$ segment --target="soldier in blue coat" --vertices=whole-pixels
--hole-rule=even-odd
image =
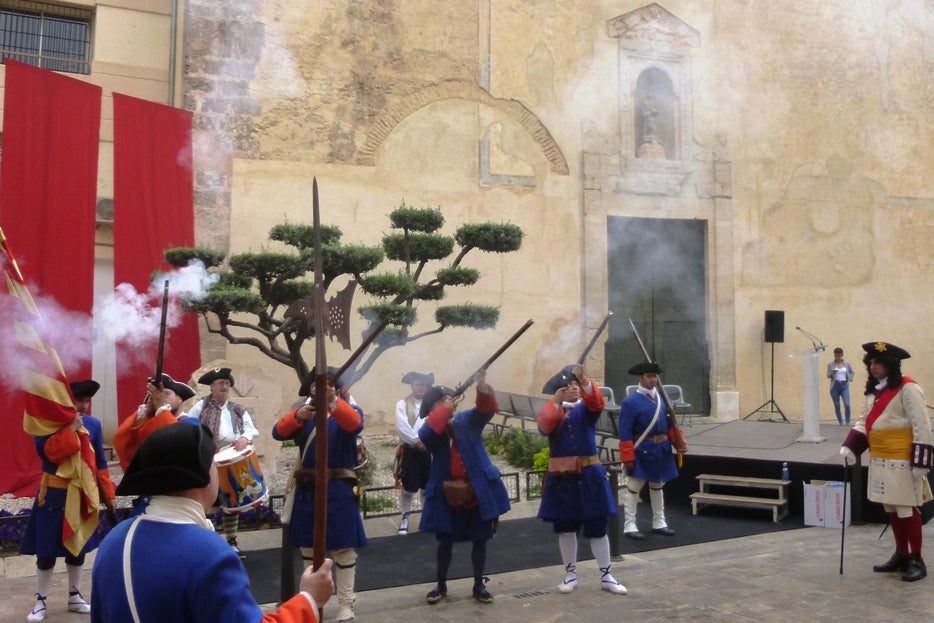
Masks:
[[[486,542],[492,538],[498,517],[510,509],[509,497],[499,470],[491,461],[483,444],[482,430],[499,408],[492,387],[486,383],[484,372],[478,372],[474,378],[476,385],[476,407],[455,413],[454,389],[442,386],[432,386],[422,401],[420,416],[428,419],[419,430],[419,437],[432,455],[430,478],[425,490],[425,503],[419,527],[420,531],[435,532],[437,541],[437,585],[426,596],[428,604],[435,604],[447,595],[446,579],[452,558],[454,542],[472,542],[471,557],[474,575],[473,598],[485,604],[494,599],[485,586]]]
[[[665,483],[677,477],[678,473],[672,448],[673,443],[684,452],[686,445],[678,430],[669,426],[666,406],[657,388],[660,369],[656,363],[643,362],[629,368],[628,373],[639,377],[638,389],[626,397],[621,406],[619,421],[620,457],[628,475],[624,497],[624,535],[630,538],[643,539],[645,535],[637,529],[636,517],[640,491],[648,481],[652,511],[652,532],[670,537],[676,533],[667,524],[664,509],[663,487]]]
[[[367,544],[356,491],[359,484],[354,468],[357,462],[357,438],[364,426],[363,412],[342,389],[340,385],[336,388],[328,381],[328,491],[326,541],[326,549],[332,553],[335,569],[335,583],[339,608],[336,617],[338,622],[354,620],[354,589],[357,555],[356,548]],[[315,403],[312,391],[315,373],[313,369],[306,378],[299,393],[309,397],[303,405],[286,413],[274,426],[272,434],[276,440],[292,439],[303,450],[301,468],[296,471],[294,507],[289,523],[290,542],[300,547],[304,558],[310,563],[314,556],[314,515],[316,443],[313,439],[306,447],[306,442],[315,429]],[[329,367],[328,374],[332,375],[336,370]]]
[[[558,541],[566,576],[557,589],[563,593],[571,593],[577,586],[577,533],[582,530],[584,537],[590,540],[591,549],[601,572],[601,589],[616,594],[626,594],[628,590],[611,575],[610,550],[608,535],[608,517],[618,513],[615,497],[609,485],[606,472],[597,455],[595,435],[596,424],[604,409],[605,403],[598,386],[585,376],[581,364],[567,365],[544,385],[543,393],[554,395],[537,414],[538,430],[549,438],[550,458],[538,517],[553,523],[553,531],[558,534]]]

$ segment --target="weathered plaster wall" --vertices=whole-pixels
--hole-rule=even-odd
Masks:
[[[521,253],[483,260],[484,279],[469,299],[502,304],[503,318],[497,332],[442,337],[392,353],[355,393],[369,409],[389,408],[401,388],[397,379],[407,368],[440,368],[445,361],[461,360],[468,369],[531,315],[537,323],[494,373],[494,384],[515,391],[535,391],[548,372],[573,356],[605,313],[605,263],[584,251],[598,239],[605,213],[711,218],[708,259],[712,350],[729,349],[731,356],[713,363],[711,388],[740,395],[732,411],[749,412],[768,397],[769,348],[763,342],[763,309],[786,309],[785,343],[776,345],[776,399],[793,418],[800,412],[800,352],[810,345],[793,327],[801,326],[858,359],[861,342],[886,338],[914,352],[905,370],[934,384],[934,350],[921,327],[928,303],[929,237],[934,215],[934,114],[934,18],[921,0],[809,2],[673,1],[659,5],[698,36],[682,67],[693,130],[684,145],[688,175],[679,194],[595,200],[596,212],[584,213],[585,195],[607,179],[584,179],[584,151],[604,154],[598,170],[620,166],[619,145],[631,119],[620,107],[631,98],[618,41],[607,34],[608,21],[646,6],[644,2],[431,1],[294,3],[281,0],[241,0],[224,3],[191,0],[186,13],[186,106],[196,111],[197,217],[200,243],[238,250],[260,247],[270,224],[287,215],[310,214],[310,178],[317,174],[322,190],[323,221],[341,223],[347,239],[374,242],[388,228],[383,215],[402,200],[414,205],[441,205],[451,223],[492,218],[516,222],[527,232]],[[561,345],[546,345],[563,328],[570,331]],[[832,417],[826,392],[821,392],[822,416]],[[247,357],[242,348],[231,348],[230,358]],[[705,168],[694,158],[718,163]]]

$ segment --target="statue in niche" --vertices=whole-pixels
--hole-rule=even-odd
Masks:
[[[659,118],[659,110],[658,103],[653,96],[648,96],[642,100],[641,113],[640,139],[637,154],[638,158],[661,159],[666,159],[665,150],[660,137],[658,124]]]

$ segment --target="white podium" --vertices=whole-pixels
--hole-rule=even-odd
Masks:
[[[824,441],[825,437],[820,436],[819,391],[819,370],[818,353],[824,349],[823,345],[802,352],[803,370],[803,435],[796,440],[800,442],[807,442],[816,443]]]

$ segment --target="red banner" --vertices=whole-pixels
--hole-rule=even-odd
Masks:
[[[29,278],[29,286],[37,296],[53,298],[62,308],[90,316],[93,299],[94,253],[101,98],[101,88],[75,79],[6,59],[2,157],[0,161],[0,226],[16,247],[20,267]],[[4,451],[0,456],[0,492],[29,497],[36,493],[40,469],[32,437],[23,431],[24,402],[21,385],[9,381],[19,375],[0,374],[0,414],[5,438]],[[91,355],[88,351],[86,360],[75,363],[66,373],[73,378],[90,378]],[[0,366],[18,365],[16,361],[4,361]]]
[[[130,284],[139,294],[150,291],[153,271],[172,269],[164,262],[163,251],[168,248],[194,245],[193,181],[191,132],[192,116],[190,112],[136,98],[114,93],[114,245],[115,285]],[[120,420],[134,412],[145,392],[145,381],[154,373],[158,344],[154,342],[128,357],[127,347],[118,348],[118,370],[117,397]],[[165,372],[183,381],[200,365],[200,347],[196,314],[186,312],[180,325],[169,329],[166,341]],[[159,305],[162,300],[156,297],[154,304]],[[156,289],[161,297],[161,282]]]

